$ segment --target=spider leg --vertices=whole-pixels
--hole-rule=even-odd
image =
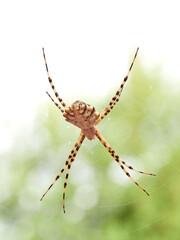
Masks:
[[[79,145],[82,139],[82,134],[81,134],[73,148],[69,156],[66,161],[64,166],[61,170],[60,172],[56,177],[54,181],[49,187],[43,195],[40,200],[41,202],[42,200],[47,193],[52,187],[55,183],[60,177],[62,173],[63,173],[65,169],[68,165],[70,160],[71,160],[71,158],[75,157],[79,148]]]
[[[43,55],[45,63],[47,73],[49,82],[53,90],[56,97],[62,105],[62,106],[66,108],[67,107],[63,100],[60,98],[56,90],[54,84],[53,86],[52,79],[50,77],[47,64],[45,54],[44,48],[42,48],[43,52]]]
[[[59,108],[62,113],[64,113],[64,111],[59,105],[59,103],[58,105],[46,90],[46,92],[47,94],[55,105]]]
[[[140,188],[149,196],[149,193],[138,184],[130,175],[125,169],[124,167],[121,163],[123,162],[110,146],[103,137],[99,131],[100,130],[96,130],[96,135],[97,137],[105,147],[114,159],[115,159],[122,169],[127,176]],[[125,166],[129,166],[129,167],[131,166],[127,165]],[[124,161],[123,165],[124,163],[125,163]]]
[[[129,168],[129,169],[139,173],[147,175],[156,176],[156,174],[148,173],[134,169],[133,167],[129,165],[125,162],[123,161],[119,158],[119,161],[124,165]]]
[[[71,165],[75,159],[77,153],[85,138],[85,137],[81,132],[79,144],[77,146],[68,165],[68,167],[66,175],[64,184],[63,199],[63,210],[65,214],[65,193],[67,185],[67,183],[68,179],[71,166]]]
[[[105,109],[100,115],[98,119],[96,121],[96,125],[111,111],[119,100],[121,94],[123,90],[125,84],[128,79],[129,74],[135,61],[139,48],[137,48],[135,55],[129,69],[127,74],[122,83],[120,87],[113,98],[112,99],[109,104]]]

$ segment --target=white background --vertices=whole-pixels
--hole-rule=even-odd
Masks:
[[[0,101],[1,117],[0,121],[1,141],[8,142],[5,127],[13,129],[21,125],[30,124],[37,110],[37,105],[41,102],[49,100],[45,93],[46,89],[52,94],[47,78],[42,53],[42,46],[45,49],[50,75],[61,97],[69,104],[80,98],[86,99],[96,97],[100,102],[112,87],[117,88],[126,74],[137,47],[140,48],[137,60],[141,62],[148,71],[160,65],[163,78],[171,82],[173,87],[179,86],[180,72],[179,65],[180,48],[179,19],[179,1],[104,1],[98,0],[84,1],[80,0],[68,1],[43,1],[1,1],[0,8],[0,22],[1,26],[0,39]]]

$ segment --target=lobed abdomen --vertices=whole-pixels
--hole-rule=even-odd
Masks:
[[[78,100],[79,101],[74,102],[70,107],[66,108],[64,113],[63,114],[64,118],[65,116],[65,120],[82,129],[83,134],[89,139],[91,140],[94,139],[95,135],[95,128],[94,126],[96,121],[100,115],[95,109],[94,107],[90,105]]]

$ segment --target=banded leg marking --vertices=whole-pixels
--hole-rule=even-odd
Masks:
[[[49,82],[53,90],[56,97],[62,105],[63,107],[67,107],[63,100],[60,98],[56,90],[54,85],[53,84],[52,79],[50,77],[47,64],[45,54],[44,48],[42,48],[43,52],[43,55],[45,63],[47,73]]]
[[[67,185],[67,183],[68,179],[71,166],[71,165],[75,159],[77,153],[85,138],[85,136],[81,133],[80,137],[81,137],[80,141],[75,150],[73,155],[72,156],[72,157],[69,163],[68,162],[68,167],[66,175],[64,184],[63,199],[63,210],[65,214],[65,193]]]
[[[118,156],[106,141],[103,137],[99,131],[98,129],[96,132],[97,139],[98,138],[108,151],[114,159],[115,159],[122,169],[127,176],[140,188],[149,196],[149,193],[136,182],[130,175],[126,170],[122,164],[123,164],[128,167],[132,170],[136,170],[135,169],[125,163],[124,161],[120,160],[119,156]],[[155,176],[154,174],[150,174],[139,171],[137,171],[141,173],[150,175]]]
[[[96,125],[111,111],[119,100],[121,94],[123,90],[124,86],[128,79],[129,75],[130,72],[135,61],[139,48],[137,48],[135,55],[129,69],[127,74],[122,83],[120,87],[113,98],[112,99],[108,106],[105,109],[100,115],[96,122]]]
[[[59,108],[62,113],[64,113],[64,111],[59,105],[59,103],[58,105],[46,90],[46,92],[47,94],[55,105]]]
[[[156,176],[156,174],[148,173],[134,169],[133,167],[129,165],[125,162],[123,161],[119,158],[119,161],[124,165],[129,168],[129,169],[139,173],[152,176]]]
[[[79,145],[80,142],[82,138],[81,134],[77,141],[70,154],[66,161],[64,166],[61,170],[60,172],[56,177],[54,181],[49,187],[43,195],[40,200],[41,202],[42,200],[47,193],[52,187],[55,183],[60,177],[62,173],[63,173],[67,166],[68,166],[69,162],[75,153],[76,150]]]

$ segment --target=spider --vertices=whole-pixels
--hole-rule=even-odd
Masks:
[[[78,151],[82,144],[86,136],[90,140],[94,140],[96,136],[107,150],[110,154],[120,166],[121,168],[128,177],[140,188],[149,196],[149,193],[136,182],[130,175],[126,170],[125,167],[129,168],[129,169],[139,173],[148,175],[155,176],[155,174],[143,172],[135,169],[122,160],[120,158],[106,141],[103,137],[100,132],[95,126],[101,122],[106,116],[114,107],[119,100],[119,98],[123,90],[124,86],[127,81],[128,77],[133,65],[137,55],[139,48],[137,48],[136,52],[127,74],[115,95],[112,99],[108,105],[101,114],[96,111],[94,107],[79,100],[75,101],[70,107],[67,106],[57,92],[52,81],[50,77],[46,60],[44,48],[43,49],[43,55],[49,82],[53,90],[56,97],[62,106],[61,108],[58,103],[55,102],[48,92],[46,92],[49,97],[52,101],[59,109],[62,113],[66,121],[80,128],[81,132],[79,137],[71,152],[66,161],[64,166],[60,172],[52,183],[43,195],[40,200],[42,200],[47,193],[52,187],[54,184],[60,177],[63,172],[67,168],[64,185],[63,196],[63,210],[65,214],[65,193],[70,170],[71,166],[74,161]]]

